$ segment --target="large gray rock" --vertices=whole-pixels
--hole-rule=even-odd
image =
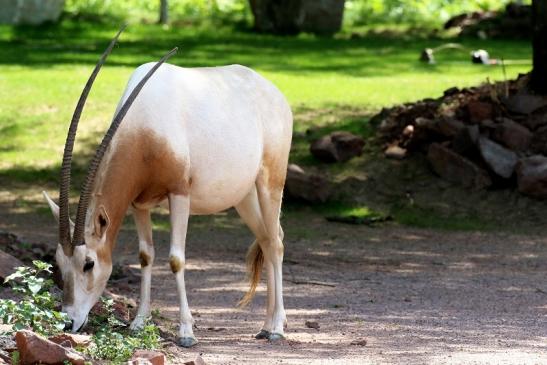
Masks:
[[[478,144],[480,153],[483,160],[490,169],[497,175],[503,178],[507,179],[512,176],[518,161],[517,155],[512,151],[496,143],[485,137],[480,137]]]
[[[287,174],[284,191],[284,196],[289,199],[306,201],[312,203],[319,203],[327,201],[331,194],[331,188],[328,180],[319,175],[306,173],[302,168],[294,164],[290,164],[287,170]]]
[[[488,172],[478,166],[471,161],[463,157],[446,147],[437,143],[432,143],[429,148],[427,157],[434,171],[444,179],[461,185],[469,188],[482,189],[490,186],[492,182]]]
[[[518,187],[519,192],[537,198],[547,198],[547,157],[538,155],[524,158],[519,161],[516,168]]]
[[[64,5],[64,0],[0,0],[0,24],[7,24],[20,25],[24,24],[33,25],[38,25],[47,22],[56,22],[59,18],[62,12]]]
[[[504,99],[503,98],[503,103],[508,110],[513,113],[520,114],[530,114],[539,109],[543,107],[547,106],[547,98],[542,96],[535,95],[523,93],[519,94],[516,94]]]
[[[255,22],[255,28],[260,31],[282,34],[296,34],[303,31],[321,34],[332,34],[340,30],[342,22],[344,9],[345,0],[251,0],[250,3]]]

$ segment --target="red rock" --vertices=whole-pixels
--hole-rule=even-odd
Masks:
[[[47,338],[51,341],[64,347],[69,347],[73,348],[78,347],[87,347],[92,341],[91,336],[87,335],[68,333],[65,333],[54,336]]]
[[[538,154],[547,154],[547,126],[545,126],[538,128],[534,133],[532,139],[530,147],[531,151]]]
[[[468,187],[478,189],[486,188],[492,184],[491,178],[486,171],[467,159],[446,147],[434,142],[429,148],[427,157],[434,171],[444,179]]]
[[[532,133],[525,127],[507,118],[503,118],[494,130],[492,137],[498,142],[513,150],[520,151],[526,151],[530,145],[532,138]]]
[[[161,352],[149,350],[144,350],[138,349],[140,350],[136,350],[129,362],[130,364],[137,365],[145,364],[160,365],[165,365],[165,355]]]
[[[320,138],[312,143],[310,147],[310,151],[314,157],[324,162],[344,162],[354,157],[362,154],[362,150],[364,146],[364,142],[363,138],[348,132],[339,131]]]
[[[476,101],[470,101],[467,106],[469,114],[470,121],[473,123],[478,123],[483,120],[488,119],[492,119],[494,111],[492,104],[486,102]]]
[[[285,196],[290,199],[301,200],[313,203],[324,202],[331,196],[331,190],[329,182],[323,177],[319,175],[311,174],[306,173],[302,168],[294,164],[290,164],[288,167],[284,191]]]
[[[464,123],[456,119],[452,118],[444,118],[439,120],[436,124],[437,129],[439,133],[447,137],[453,137],[458,134],[461,130],[465,128]]]
[[[67,361],[76,365],[84,365],[85,360],[82,355],[71,349],[65,348],[31,331],[25,330],[21,330],[16,333],[15,337],[18,350],[20,354],[20,364],[23,365],[39,363],[44,364],[61,364]]]
[[[518,163],[516,168],[518,187],[519,192],[523,194],[538,198],[547,198],[547,157],[538,155],[521,159]]]

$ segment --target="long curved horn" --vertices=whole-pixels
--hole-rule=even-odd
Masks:
[[[71,171],[71,163],[74,143],[76,135],[79,120],[89,93],[95,79],[106,59],[112,50],[122,32],[127,26],[123,25],[104,52],[96,65],[83,90],[73,114],[66,140],[63,157],[60,178],[59,213],[59,242],[62,246],[66,254],[71,253],[71,244],[69,215],[69,198]]]
[[[169,52],[149,70],[142,80],[138,83],[129,96],[114,118],[109,128],[97,150],[89,166],[87,175],[82,188],[76,218],[73,238],[72,242],[73,246],[84,244],[84,234],[85,218],[90,198],[92,185],[94,182],[97,170],[107,148],[110,143],[123,119],[134,101],[145,84],[148,80],[165,61],[177,52],[178,48],[176,47]]]

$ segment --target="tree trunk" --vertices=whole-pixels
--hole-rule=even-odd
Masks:
[[[251,9],[253,13],[255,22],[255,27],[258,31],[289,35],[298,33],[303,31],[319,34],[332,34],[340,30],[342,22],[345,0],[250,0]]]
[[[167,24],[168,22],[168,0],[160,0],[160,12],[159,23],[162,24]]]
[[[533,69],[531,79],[531,88],[537,93],[547,95],[547,0],[532,0],[533,32]]]

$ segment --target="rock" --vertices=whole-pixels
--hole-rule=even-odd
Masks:
[[[538,155],[524,158],[519,161],[516,167],[518,190],[523,194],[538,198],[547,198],[547,157]]]
[[[510,96],[507,98],[502,99],[502,101],[505,106],[511,113],[528,115],[541,108],[547,106],[547,98],[541,96],[524,93],[521,93]]]
[[[458,94],[460,91],[461,90],[457,87],[452,87],[450,88],[445,90],[443,93],[444,96],[450,96]]]
[[[530,145],[532,138],[532,133],[525,127],[507,118],[502,118],[500,123],[495,127],[492,138],[510,149],[517,151],[526,151]]]
[[[318,322],[314,321],[306,321],[305,323],[306,327],[314,329],[320,329],[320,326]]]
[[[397,159],[400,160],[405,158],[406,156],[407,150],[397,145],[392,145],[388,147],[387,148],[384,152],[385,157],[393,159]]]
[[[461,130],[465,128],[465,124],[457,119],[451,118],[444,118],[439,120],[436,124],[436,128],[441,135],[448,137],[453,137],[458,134]]]
[[[530,130],[535,130],[543,126],[547,125],[547,107],[543,107],[538,109],[529,115],[526,116],[520,123],[526,127]]]
[[[480,120],[479,124],[482,130],[492,130],[496,128],[497,127],[497,123],[490,119],[486,119],[481,121]]]
[[[62,364],[65,362],[69,362],[78,365],[84,365],[85,360],[83,356],[71,349],[65,348],[31,331],[25,330],[19,330],[15,336],[18,350],[20,354],[20,364],[22,365],[39,363],[44,364]]]
[[[472,158],[476,157],[477,153],[477,146],[480,134],[479,129],[477,125],[473,125],[471,126],[467,126],[460,131],[454,138],[452,142],[452,147],[455,152],[459,154],[467,157]]]
[[[25,266],[21,261],[9,254],[1,250],[0,251],[0,279],[4,279],[15,271],[17,267]]]
[[[294,164],[289,164],[287,172],[287,176],[284,191],[285,196],[290,199],[301,200],[313,203],[325,202],[331,196],[331,189],[328,180],[319,175],[306,173],[302,168]]]
[[[473,123],[478,123],[483,120],[488,119],[492,119],[494,112],[492,104],[486,102],[476,101],[470,101],[467,106],[468,111],[470,120]]]
[[[356,156],[361,155],[364,144],[364,139],[349,132],[334,132],[313,142],[310,147],[310,153],[318,159],[324,162],[344,162]]]
[[[507,179],[512,176],[518,161],[517,155],[512,151],[484,137],[480,137],[478,144],[480,153],[483,160],[490,169],[497,175],[503,178]]]
[[[379,127],[384,120],[392,113],[394,109],[393,108],[389,108],[383,107],[379,113],[371,117],[369,121],[369,124],[374,127]]]
[[[365,339],[361,339],[359,340],[355,340],[350,343],[350,345],[359,346],[366,346],[367,344],[367,340]]]
[[[547,154],[547,126],[543,126],[535,131],[533,134],[530,146],[531,151],[535,153],[542,154]]]
[[[434,171],[443,178],[447,180],[470,188],[481,189],[488,187],[492,184],[491,179],[487,172],[469,160],[444,146],[437,143],[432,143],[429,148],[427,157]]]
[[[164,365],[166,361],[163,353],[156,351],[139,349],[135,351],[129,362],[130,364],[135,365],[147,364],[158,365]]]
[[[403,129],[402,136],[406,138],[410,138],[413,134],[414,132],[414,126],[412,125],[408,125]]]
[[[87,335],[71,333],[64,333],[57,335],[47,338],[51,341],[64,347],[76,348],[77,347],[87,347],[92,341],[91,336]]]
[[[203,359],[198,355],[194,360],[188,361],[183,364],[185,365],[207,365]]]

